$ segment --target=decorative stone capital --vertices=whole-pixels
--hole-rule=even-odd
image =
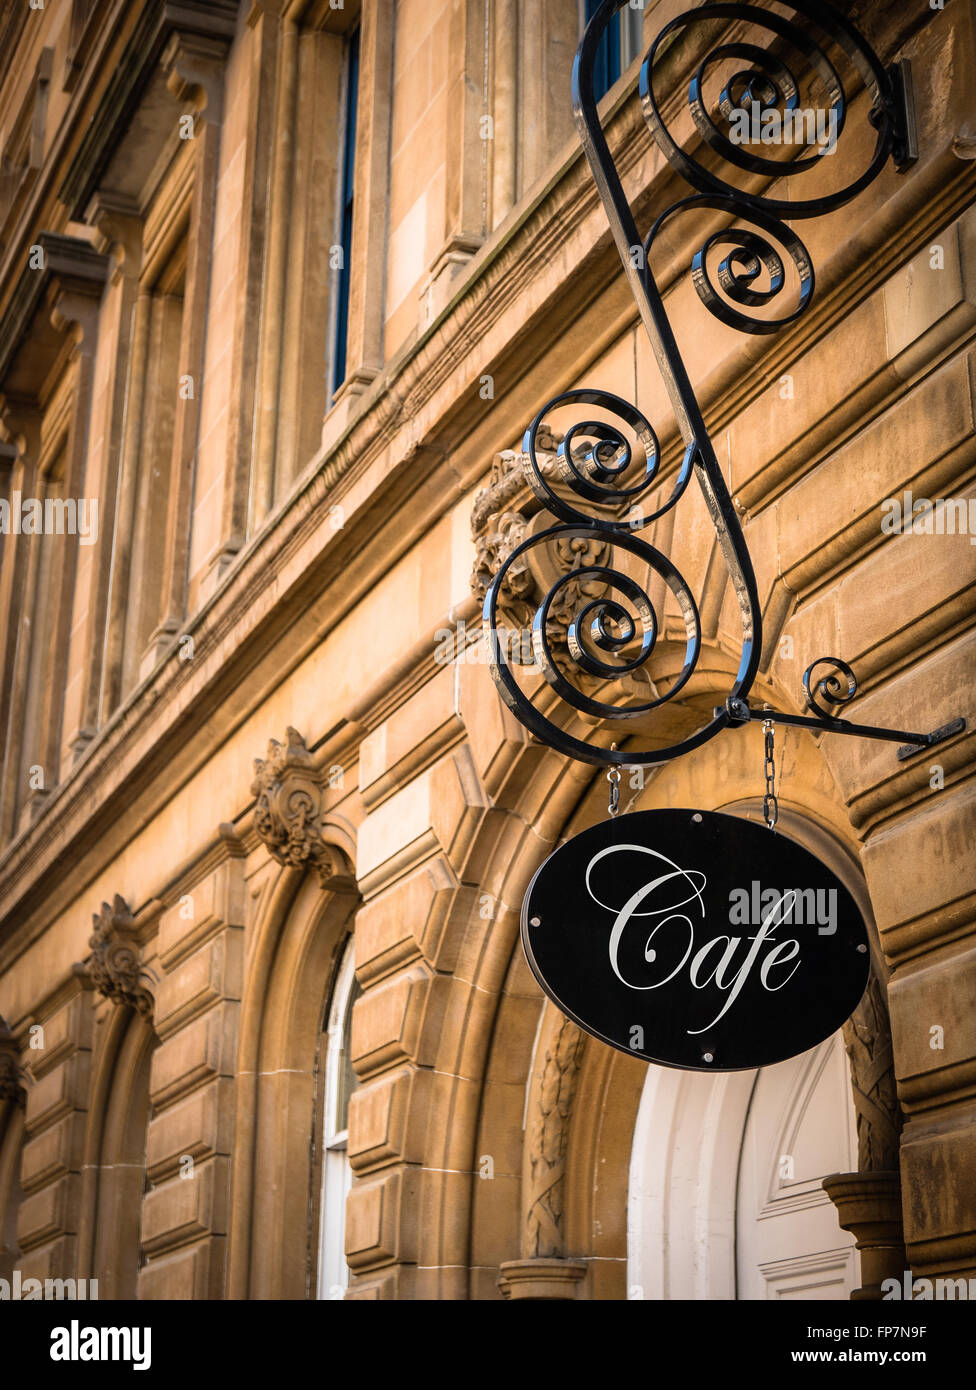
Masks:
[[[900,1286],[907,1265],[902,1218],[900,1176],[897,1171],[877,1171],[830,1175],[821,1184],[837,1210],[840,1228],[853,1233],[861,1260],[862,1285],[851,1293],[852,1300],[878,1301],[882,1299],[882,1280],[895,1278]]]
[[[501,1265],[497,1285],[506,1299],[561,1300],[576,1299],[579,1282],[585,1277],[586,1267],[585,1262],[555,1258],[539,1258],[506,1262]]]
[[[96,988],[102,995],[118,1004],[131,1007],[144,1017],[152,1016],[154,999],[147,985],[149,977],[141,966],[136,924],[125,900],[117,893],[111,905],[103,901],[101,913],[93,915],[94,932],[89,941],[92,954],[87,970]]]
[[[271,854],[281,865],[298,868],[314,867],[323,888],[333,891],[347,891],[355,886],[341,851],[322,836],[322,779],[300,733],[290,726],[286,731],[287,747],[273,739],[269,742],[267,758],[254,760],[255,774],[250,791],[256,798],[255,829]]]
[[[19,1049],[7,1024],[0,1017],[0,1102],[10,1101],[23,1106],[25,1099],[25,1090],[22,1079],[23,1075],[20,1065]]]

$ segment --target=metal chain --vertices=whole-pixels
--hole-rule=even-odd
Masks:
[[[763,814],[768,829],[774,829],[778,818],[778,804],[776,795],[775,780],[776,773],[775,764],[774,731],[774,720],[767,719],[762,722],[762,730],[764,737],[764,759],[765,793],[763,801]]]
[[[621,770],[615,767],[608,770],[607,775],[609,786],[609,796],[608,813],[611,818],[617,817],[619,807],[619,785],[621,778]],[[616,751],[617,743],[612,743],[612,751]]]

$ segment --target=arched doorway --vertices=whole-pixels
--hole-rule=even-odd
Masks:
[[[853,1236],[839,1229],[835,1210],[821,1184],[824,1176],[857,1169],[856,1122],[843,1037],[840,1031],[812,1051],[756,1072],[740,1153],[736,1206],[736,1290],[738,1299],[848,1299],[860,1280]]]
[[[842,1035],[838,1033],[807,1053],[758,1071],[714,1075],[648,1066],[634,1133],[628,1197],[628,1287],[631,1297],[657,1299],[848,1298],[859,1279],[852,1237],[839,1230],[835,1211],[820,1184],[824,1175],[857,1167],[855,1122]]]

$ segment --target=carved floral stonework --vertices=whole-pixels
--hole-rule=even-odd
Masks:
[[[523,1255],[530,1259],[563,1256],[565,1241],[563,1223],[568,1127],[586,1040],[580,1028],[561,1016],[547,1046],[536,1107],[530,1130],[529,1190],[527,1196],[523,1237]]]
[[[476,555],[470,583],[472,594],[482,602],[494,575],[522,542],[556,524],[556,518],[543,509],[528,485],[525,456],[520,451],[505,450],[494,457],[488,486],[476,494],[471,523]],[[510,568],[502,585],[499,608],[503,626],[524,636],[521,645],[513,643],[510,660],[522,664],[531,659],[531,641],[528,635],[536,608],[554,582],[582,566],[601,563],[607,560],[607,546],[582,538],[528,551],[524,561]],[[605,593],[605,586],[590,579],[565,583],[550,609],[547,631],[557,666],[570,670],[572,664],[564,654],[566,633],[573,616],[586,601]],[[536,454],[543,477],[557,479],[556,452],[563,437],[542,424],[537,435]]]
[[[100,913],[93,915],[94,931],[88,942],[92,953],[87,969],[96,989],[107,998],[118,1004],[130,1007],[146,1018],[152,1015],[154,1004],[153,996],[148,986],[150,976],[142,967],[135,923],[129,907],[120,895],[116,894],[112,904],[103,901]]]
[[[287,745],[270,739],[266,759],[254,759],[255,775],[250,791],[256,797],[255,826],[260,838],[276,861],[287,867],[314,868],[323,887],[337,892],[349,888],[352,881],[340,850],[324,840],[321,829],[322,803],[322,779],[300,733],[290,726],[286,731]]]
[[[845,1044],[850,1061],[858,1140],[858,1168],[863,1172],[898,1170],[901,1123],[901,1115],[897,1096],[890,1026],[884,985],[873,970],[867,990],[857,1010],[844,1028]]]

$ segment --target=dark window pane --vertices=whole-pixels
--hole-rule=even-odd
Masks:
[[[594,66],[594,88],[595,98],[598,102],[621,75],[620,28],[620,16],[616,15],[611,21],[604,33],[599,45]],[[603,0],[586,0],[585,17],[588,24]]]
[[[342,1049],[339,1060],[336,1110],[334,1128],[337,1133],[348,1128],[348,1113],[350,1097],[359,1083],[351,1062],[351,1026],[353,1006],[362,993],[358,981],[354,981],[350,992],[343,1024]]]
[[[340,243],[342,250],[342,266],[338,273],[338,296],[334,355],[333,392],[340,386],[345,377],[353,212],[355,152],[358,90],[359,31],[357,27],[349,41],[347,60],[347,86],[343,156]]]

